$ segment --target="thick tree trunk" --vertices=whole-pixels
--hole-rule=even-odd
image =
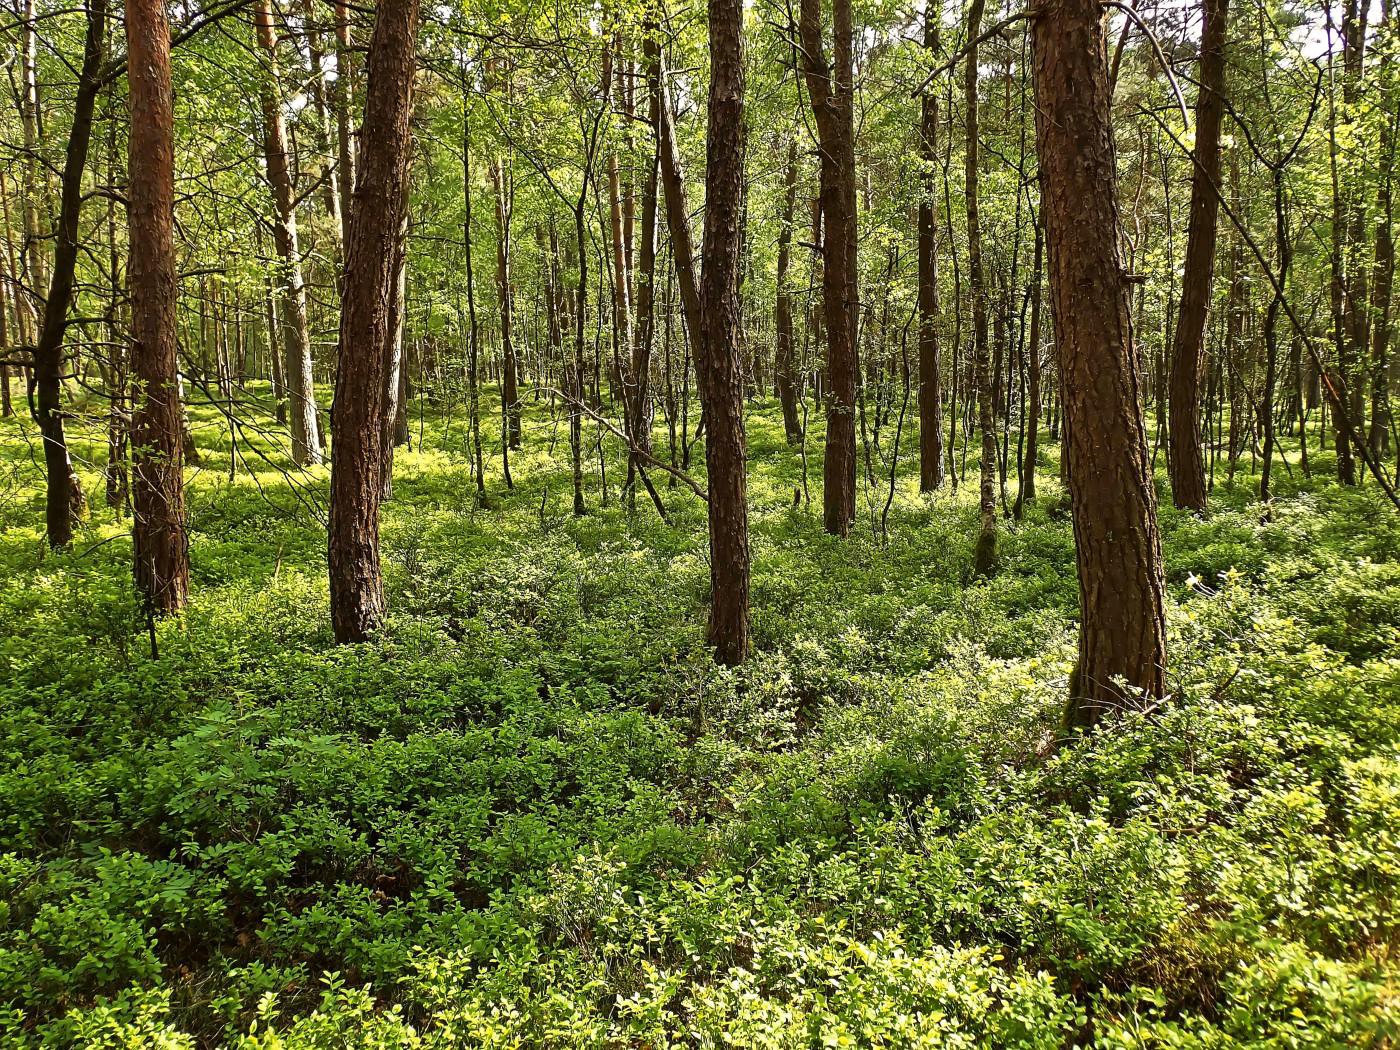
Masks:
[[[1199,60],[1200,85],[1196,107],[1196,130],[1192,186],[1183,287],[1171,363],[1169,414],[1169,472],[1175,506],[1203,513],[1207,504],[1205,466],[1201,442],[1201,382],[1205,361],[1205,333],[1212,293],[1220,176],[1220,133],[1224,102],[1229,0],[1203,0],[1204,25]]]
[[[703,240],[704,275],[702,299],[704,327],[696,369],[708,432],[706,446],[711,575],[711,605],[708,638],[719,664],[741,664],[749,652],[749,555],[746,496],[746,439],[743,415],[739,279],[743,250],[744,155],[745,151],[744,106],[743,0],[709,0],[709,42],[711,62],[706,179],[706,207]]]
[[[131,430],[134,578],[153,613],[171,614],[184,607],[190,584],[183,487],[181,421],[177,353],[177,279],[173,233],[174,211],[174,123],[168,28],[164,0],[127,0],[125,21],[128,49],[130,128],[128,168],[129,272],[132,324],[131,364],[135,382]]]
[[[971,298],[978,420],[981,437],[979,503],[979,532],[974,555],[974,574],[989,576],[995,569],[997,558],[996,479],[998,458],[995,428],[997,395],[988,340],[987,295],[982,254],[979,201],[978,48],[975,43],[967,52],[964,69],[964,90],[966,127],[965,166],[969,294]],[[985,0],[972,0],[968,24],[968,36],[975,40],[979,33]]]
[[[858,374],[857,337],[859,306],[857,287],[857,226],[854,142],[853,30],[851,0],[832,0],[833,60],[828,64],[823,44],[821,0],[801,0],[799,29],[803,69],[819,138],[821,215],[824,226],[822,296],[828,337],[826,406],[827,430],[823,475],[823,520],[828,533],[847,536],[856,514],[856,390]]]
[[[281,264],[279,278],[285,359],[284,374],[289,405],[289,426],[292,442],[292,459],[298,465],[319,465],[322,458],[313,378],[306,295],[302,271],[294,192],[289,164],[286,130],[280,100],[280,76],[276,51],[277,39],[269,0],[257,0],[255,14],[259,44],[267,55],[268,68],[261,91],[267,176],[273,192],[275,207],[274,239]]]
[[[1164,581],[1149,458],[1130,319],[1130,290],[1120,253],[1120,229],[1101,5],[1095,0],[1044,0],[1032,25],[1037,139],[1052,307],[1063,388],[1071,502],[1076,542],[1081,608],[1079,658],[1066,719],[1070,727],[1090,726],[1126,704],[1137,704],[1136,691],[1156,699],[1165,693],[1166,634],[1163,601]]]
[[[338,642],[364,641],[381,623],[384,607],[378,538],[385,382],[396,258],[395,245],[405,213],[411,155],[411,106],[418,25],[418,0],[381,0],[369,49],[363,150],[349,220],[344,297],[339,335],[329,533],[329,569],[332,623]]]
[[[941,402],[941,363],[938,327],[938,296],[937,239],[934,174],[938,164],[938,106],[935,85],[926,86],[921,100],[920,159],[923,166],[921,195],[918,210],[918,314],[919,318],[918,399],[920,446],[920,491],[929,492],[942,486],[944,479],[944,459]],[[936,0],[927,0],[924,13],[924,48],[935,61],[941,47],[939,43],[941,10]]]
[[[83,492],[72,464],[67,443],[62,406],[63,345],[68,323],[68,313],[74,294],[83,175],[87,163],[96,97],[100,90],[100,68],[103,60],[107,10],[106,0],[92,0],[88,9],[83,61],[74,102],[74,115],[65,157],[52,272],[38,340],[34,353],[35,412],[43,443],[47,479],[46,502],[46,531],[50,545],[57,550],[70,544],[73,526],[84,510]],[[39,255],[31,257],[37,273]]]

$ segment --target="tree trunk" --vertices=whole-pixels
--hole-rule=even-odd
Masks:
[[[181,406],[179,396],[177,350],[177,277],[173,233],[174,211],[174,126],[169,36],[164,0],[127,0],[125,21],[128,50],[130,128],[129,147],[129,277],[132,329],[131,364],[135,381],[131,435],[134,575],[137,586],[154,614],[173,614],[185,605],[190,584],[182,473]]]
[[[380,493],[381,503],[390,499],[392,495],[394,452],[396,446],[401,443],[398,439],[401,419],[406,430],[407,418],[401,400],[404,390],[404,318],[406,291],[408,223],[406,215],[395,244],[393,296],[390,304],[389,339],[385,381],[385,409],[382,421]]]
[[[944,460],[941,403],[941,360],[937,325],[938,311],[937,231],[935,214],[934,175],[938,162],[938,106],[935,86],[931,83],[925,88],[921,102],[920,160],[923,166],[922,189],[918,210],[918,261],[919,369],[918,401],[920,444],[920,492],[930,492],[942,486],[944,479]],[[935,0],[927,0],[924,13],[924,46],[930,58],[936,60],[939,50],[941,8]]]
[[[263,79],[261,95],[267,176],[273,192],[275,207],[274,237],[281,264],[278,279],[281,292],[285,358],[284,376],[289,404],[289,416],[293,461],[298,465],[319,465],[322,460],[314,386],[306,300],[285,126],[279,94],[280,75],[276,53],[277,39],[269,0],[258,0],[255,7],[258,42],[267,55],[268,71]]]
[[[314,0],[302,0],[307,55],[310,65],[309,86],[314,112],[314,139],[324,165],[324,179],[322,190],[327,213],[331,221],[331,232],[337,275],[343,252],[344,220],[341,207],[342,197],[339,185],[338,143],[334,141],[335,133],[331,111],[331,89],[325,75],[325,58],[322,41],[322,30],[316,19]]]
[[[803,435],[798,411],[799,387],[790,284],[791,249],[798,176],[797,142],[795,137],[790,141],[786,169],[784,203],[778,242],[775,314],[776,341],[775,356],[775,376],[787,443],[791,446],[800,445]]]
[[[1036,474],[1040,420],[1042,375],[1040,354],[1044,239],[1043,221],[1037,216],[1034,247],[1034,268],[1031,284],[1031,314],[1026,349],[1028,368],[1028,390],[1026,396],[1025,447],[1013,517],[1020,521],[1024,506],[1036,498]]]
[[[1372,289],[1371,388],[1372,409],[1368,439],[1372,452],[1378,457],[1389,445],[1392,416],[1390,404],[1390,363],[1395,259],[1393,197],[1393,182],[1395,165],[1396,125],[1400,118],[1400,97],[1393,72],[1387,72],[1388,81],[1382,95],[1382,121],[1378,161],[1379,166]],[[1394,42],[1397,28],[1391,0],[1382,0],[1382,23],[1389,39]]]
[[[971,298],[976,376],[978,421],[981,434],[979,505],[980,528],[974,555],[974,574],[988,576],[995,570],[997,559],[996,476],[998,458],[995,428],[997,395],[988,340],[986,288],[982,255],[979,202],[978,97],[978,48],[975,43],[967,52],[964,70],[964,87],[966,131],[965,158],[965,187],[967,222],[969,292]],[[972,0],[968,25],[969,38],[975,40],[979,33],[985,0]]]
[[[100,79],[107,15],[107,0],[92,0],[88,9],[83,61],[74,102],[74,114],[62,173],[60,205],[52,272],[34,359],[35,409],[43,443],[47,478],[46,505],[46,531],[51,548],[60,549],[71,543],[72,529],[84,509],[82,490],[68,451],[62,407],[63,344],[68,324],[68,312],[74,293],[83,176],[88,157],[95,101],[101,88]],[[38,254],[32,256],[37,268]]]
[[[1290,242],[1285,203],[1284,166],[1282,161],[1271,169],[1272,194],[1275,222],[1276,279],[1278,283],[1267,307],[1264,323],[1264,334],[1266,353],[1264,384],[1257,418],[1263,435],[1262,462],[1260,481],[1260,501],[1267,504],[1271,497],[1271,471],[1275,441],[1273,402],[1278,370],[1278,352],[1277,319],[1283,304],[1292,261],[1292,247]]]
[[[461,77],[463,132],[461,155],[463,180],[463,246],[467,312],[469,411],[468,421],[477,505],[484,505],[486,498],[484,463],[480,425],[480,330],[476,311],[473,252],[471,173],[471,131],[466,72],[464,68]]]
[[[397,240],[405,212],[411,154],[411,104],[418,25],[418,0],[381,0],[369,49],[363,150],[349,220],[344,297],[340,325],[335,401],[336,421],[331,478],[329,565],[332,622],[338,642],[364,641],[380,624],[384,609],[378,538],[385,379]]]
[[[517,384],[519,368],[513,337],[511,266],[511,226],[513,206],[513,177],[502,158],[495,158],[490,167],[495,201],[495,220],[497,229],[496,276],[502,355],[502,380],[503,418],[505,427],[504,444],[507,449],[519,449],[521,441],[522,417]]]
[[[636,292],[637,330],[631,365],[632,397],[627,407],[630,414],[629,433],[636,450],[629,450],[628,491],[632,491],[634,477],[640,466],[639,452],[650,453],[652,422],[650,380],[655,329],[655,291],[659,145],[654,145],[643,184],[641,231]],[[655,130],[659,120],[659,44],[649,30],[643,44],[646,61],[647,102],[649,123]]]
[[[743,0],[709,0],[709,43],[711,62],[706,178],[706,206],[703,239],[704,276],[702,299],[704,326],[697,356],[697,373],[708,432],[706,447],[711,576],[711,604],[708,637],[718,663],[732,666],[743,662],[749,652],[749,554],[746,497],[746,439],[743,415],[743,379],[741,361],[739,273],[742,259],[745,133],[744,99]]]
[[[1095,0],[1044,0],[1032,24],[1037,140],[1053,316],[1063,388],[1071,504],[1076,543],[1081,612],[1079,658],[1067,713],[1069,727],[1091,726],[1124,705],[1138,703],[1134,690],[1156,699],[1165,693],[1166,630],[1163,603],[1164,580],[1146,433],[1132,342],[1129,286],[1120,253],[1120,229],[1101,5]]]
[[[1188,236],[1181,300],[1171,363],[1169,417],[1169,473],[1175,506],[1201,513],[1207,508],[1207,490],[1201,438],[1201,380],[1204,368],[1206,323],[1211,301],[1217,226],[1220,173],[1220,133],[1224,102],[1229,0],[1203,0],[1204,25],[1199,60],[1200,85],[1196,105],[1196,132]]]
[[[847,536],[856,514],[856,415],[858,294],[857,289],[857,226],[854,142],[853,33],[851,0],[832,0],[833,60],[828,64],[823,44],[821,0],[801,0],[799,29],[803,67],[820,145],[820,197],[824,234],[823,257],[823,303],[828,336],[826,409],[827,429],[823,475],[823,520],[827,532]]]
[[[343,239],[348,241],[348,226],[356,173],[355,169],[356,149],[351,114],[353,110],[355,73],[350,28],[351,10],[346,0],[335,0],[336,27],[335,31],[337,75],[332,87],[332,105],[334,110],[336,128],[338,189],[341,196],[340,215],[345,234]]]

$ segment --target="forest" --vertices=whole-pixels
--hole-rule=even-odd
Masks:
[[[1400,119],[1400,19],[1387,0],[421,0],[2,0],[0,106],[0,1046],[25,1048],[973,1048],[1190,1050],[1400,1047],[1400,461],[1394,191]]]

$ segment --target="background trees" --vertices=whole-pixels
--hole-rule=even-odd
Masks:
[[[748,406],[776,396],[793,458],[797,504],[820,500],[828,531],[885,533],[917,456],[920,489],[940,506],[975,472],[980,516],[967,566],[985,575],[995,563],[996,538],[1034,495],[1038,460],[1072,469],[1072,385],[1058,356],[1065,322],[1040,312],[1040,260],[1059,250],[1042,225],[1028,19],[1007,3],[908,7],[812,2],[790,10],[767,4],[743,17],[739,38],[752,57],[742,101],[759,147],[744,154],[733,241],[735,373]],[[706,462],[719,422],[707,400],[704,230],[718,186],[692,176],[682,214],[668,214],[667,171],[700,173],[717,133],[706,105],[714,79],[706,12],[673,6],[574,7],[508,0],[435,18],[414,54],[413,175],[396,257],[378,470],[387,499],[395,445],[410,446],[427,413],[461,414],[477,503],[486,507],[537,454],[566,467],[575,514],[624,505],[665,518],[715,485]],[[1168,466],[1176,501],[1198,510],[1212,486],[1246,476],[1272,494],[1279,471],[1309,477],[1317,465],[1392,488],[1390,184],[1394,165],[1394,11],[1354,4],[1319,13],[1280,3],[1227,8],[1207,5],[1108,18],[1106,97],[1136,388],[1150,461]],[[273,464],[298,498],[335,520],[318,463],[327,425],[314,406],[346,378],[338,350],[349,281],[349,195],[364,164],[368,12],[273,3],[174,12],[177,387],[217,407],[231,475]],[[16,8],[6,41],[16,60],[3,175],[6,362],[41,425],[49,541],[61,548],[80,519],[84,472],[120,506],[132,427],[125,182],[124,58],[111,47],[112,12],[52,10]],[[101,453],[79,463],[68,439],[101,419]],[[562,429],[531,433],[524,414],[542,403]],[[187,460],[202,442],[181,422]]]

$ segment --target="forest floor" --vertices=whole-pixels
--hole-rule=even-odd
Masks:
[[[704,504],[653,474],[674,522],[668,528],[640,492],[634,515],[619,503],[620,451],[608,438],[608,506],[600,507],[597,453],[588,459],[587,516],[571,516],[566,423],[531,402],[510,493],[501,482],[496,401],[485,406],[489,504],[475,507],[461,408],[413,417],[413,451],[400,450],[382,531],[391,622],[375,644],[337,648],[330,637],[325,584],[325,469],[289,480],[281,454],[251,427],[232,479],[224,417],[207,404],[192,411],[204,464],[188,473],[194,596],[187,616],[149,631],[130,589],[128,526],[103,506],[98,472],[81,470],[94,510],[69,554],[45,550],[38,443],[28,419],[0,423],[0,1042],[12,1046],[465,1047],[1326,1047],[1399,1045],[1400,1004],[1400,518],[1368,485],[1348,491],[1325,480],[1331,457],[1275,474],[1281,497],[1262,515],[1246,457],[1233,485],[1220,467],[1205,521],[1162,507],[1173,696],[1151,715],[1129,714],[1088,739],[1053,749],[1074,652],[1075,554],[1053,443],[1042,447],[1041,495],[1020,523],[1004,523],[998,575],[970,581],[976,483],[928,498],[917,495],[916,437],[907,424],[887,537],[878,530],[889,466],[877,457],[854,536],[838,541],[820,531],[820,421],[809,445],[813,510],[792,504],[802,471],[771,401],[749,405],[755,658],[737,672],[714,668],[703,649],[707,577]],[[74,434],[83,465],[105,459],[97,416]]]

